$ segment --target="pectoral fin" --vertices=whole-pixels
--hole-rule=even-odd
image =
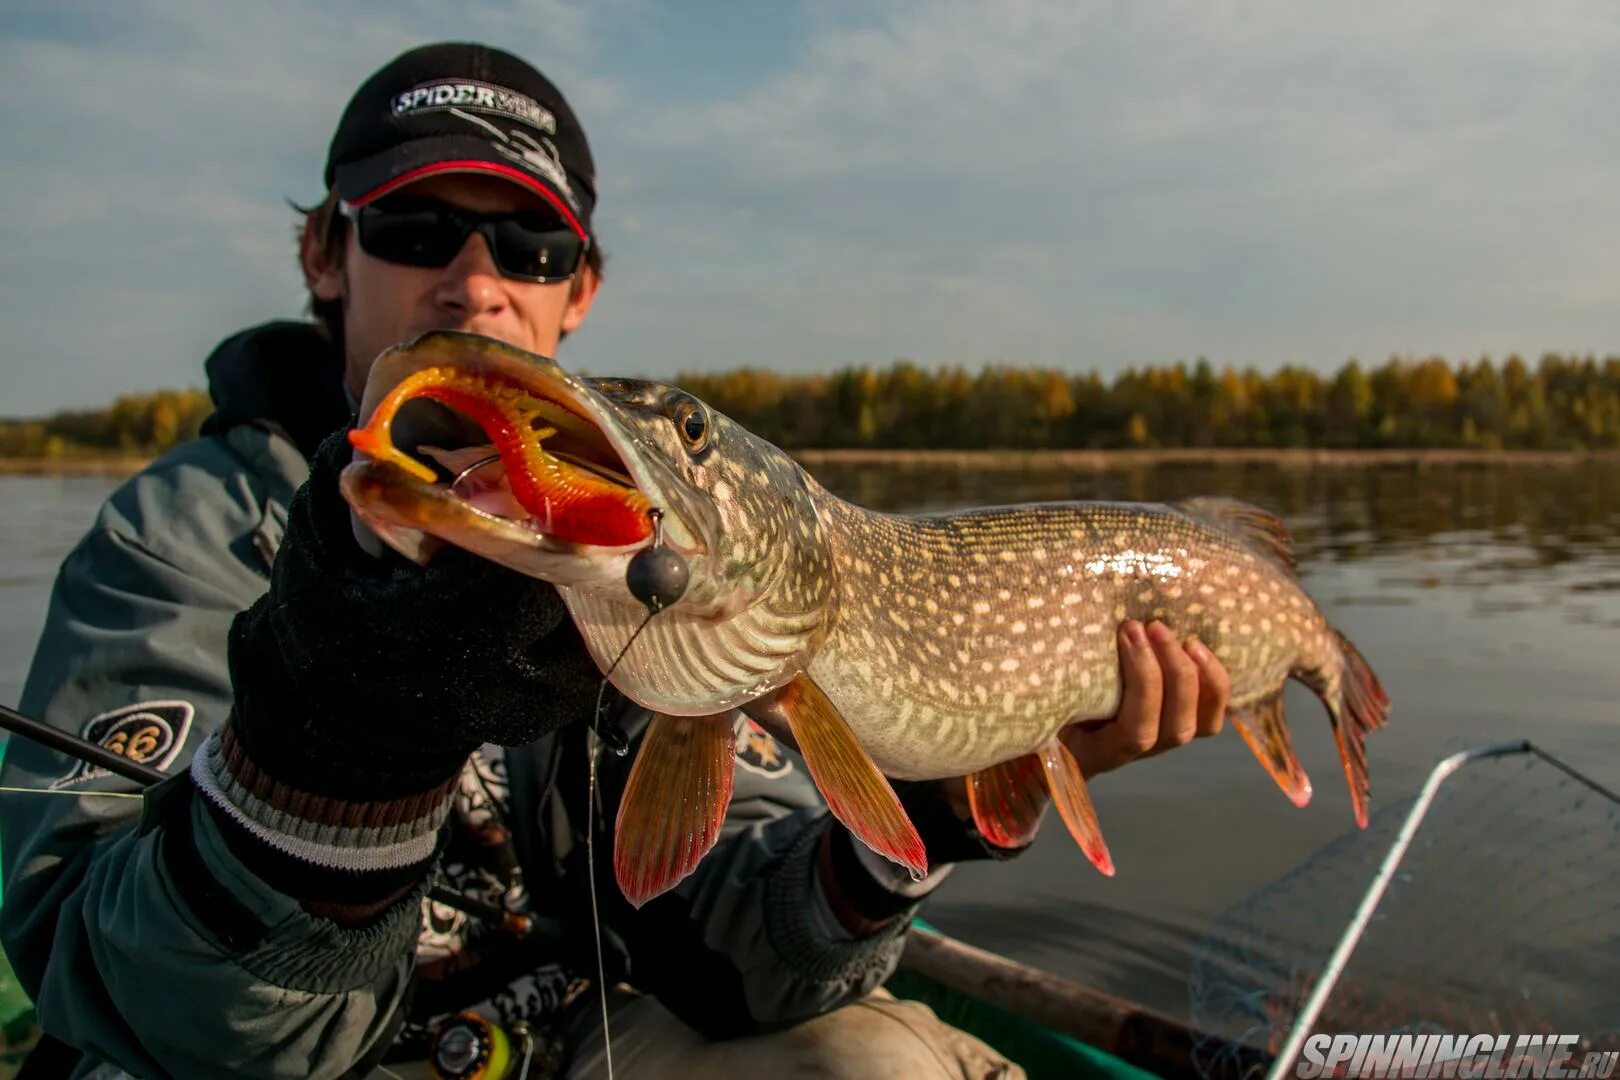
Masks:
[[[1277,694],[1248,708],[1229,710],[1230,718],[1249,747],[1278,785],[1296,806],[1305,807],[1312,797],[1312,786],[1293,750],[1289,731],[1286,723],[1283,696],[1280,688]]]
[[[703,717],[655,715],[648,726],[622,796],[616,823],[615,872],[622,893],[637,908],[676,885],[692,872],[717,839],[733,791],[734,735],[732,713]]]
[[[909,869],[919,879],[927,873],[927,859],[923,843],[886,778],[880,772],[836,708],[808,675],[801,674],[769,698],[749,704],[748,712],[767,720],[786,723],[815,783],[836,818],[871,849]]]
[[[1087,858],[1106,876],[1113,876],[1115,871],[1108,849],[1102,837],[1099,823],[1084,782],[1083,774],[1077,762],[1058,736],[1053,736],[1039,752],[1047,784],[1060,815]]]
[[[1033,754],[1027,754],[968,775],[966,784],[969,804],[977,830],[989,842],[1003,848],[1018,848],[1032,842],[1049,801],[1046,781],[1041,759]]]

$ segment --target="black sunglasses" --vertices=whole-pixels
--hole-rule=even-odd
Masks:
[[[369,255],[393,263],[428,268],[443,268],[455,258],[474,231],[485,237],[498,270],[506,277],[536,283],[551,283],[569,279],[576,271],[590,243],[555,216],[541,211],[517,211],[499,214],[480,214],[431,199],[394,199],[357,207],[340,203],[340,213],[356,223],[359,246]]]

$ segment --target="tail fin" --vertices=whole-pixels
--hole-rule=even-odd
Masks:
[[[1358,827],[1366,828],[1368,822],[1369,788],[1368,768],[1364,745],[1367,734],[1381,728],[1388,718],[1390,700],[1372,669],[1350,641],[1335,631],[1342,659],[1337,700],[1324,698],[1333,726],[1335,738],[1349,785]]]

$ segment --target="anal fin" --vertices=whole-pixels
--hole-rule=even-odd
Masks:
[[[1032,841],[1049,801],[1046,781],[1041,759],[1034,754],[1026,754],[969,775],[966,780],[967,795],[975,826],[987,841],[1001,848],[1020,848]]]
[[[918,880],[928,872],[925,846],[888,781],[878,769],[834,705],[808,675],[801,674],[770,697],[754,701],[745,708],[752,716],[787,725],[816,785],[835,817],[872,850],[907,868]]]
[[[1039,750],[1040,760],[1053,801],[1070,832],[1089,860],[1106,876],[1114,876],[1115,870],[1111,857],[1103,838],[1095,810],[1088,794],[1080,766],[1058,736],[1054,736]]]
[[[636,908],[675,886],[692,872],[715,843],[732,795],[734,764],[734,729],[731,713],[703,717],[655,715],[646,730],[621,798],[616,824],[614,867],[620,890]]]
[[[1282,691],[1280,687],[1276,694],[1247,708],[1230,710],[1229,717],[1253,753],[1282,790],[1296,806],[1305,807],[1312,797],[1312,785],[1293,750],[1289,730],[1286,723]]]

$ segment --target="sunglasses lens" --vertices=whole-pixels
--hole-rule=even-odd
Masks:
[[[362,249],[372,256],[392,262],[419,267],[441,267],[447,265],[458,253],[468,234],[467,227],[439,209],[428,207],[383,209],[367,207],[359,215],[358,238]]]
[[[494,224],[494,259],[503,272],[512,276],[545,281],[562,280],[572,275],[578,265],[584,245],[580,237],[560,222],[554,220],[548,221],[525,216],[500,219]]]
[[[441,269],[458,255],[479,218],[435,202],[408,202],[404,200],[362,207],[357,216],[360,248],[374,257],[399,264]],[[489,241],[496,266],[507,276],[541,282],[564,280],[573,274],[585,249],[584,241],[555,216],[524,212],[510,215],[485,217],[477,227]]]

